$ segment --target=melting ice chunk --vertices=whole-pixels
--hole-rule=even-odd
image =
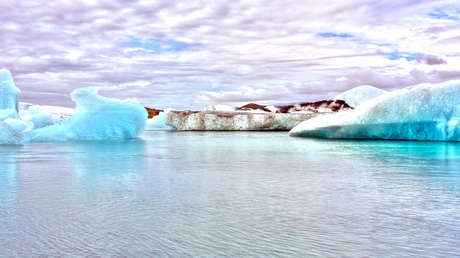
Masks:
[[[301,136],[327,138],[383,139],[410,140],[455,141],[460,141],[460,81],[451,81],[437,84],[422,84],[409,87],[384,94],[371,101],[365,103],[350,111],[316,117],[301,123],[290,131],[290,136]]]
[[[142,105],[134,101],[122,101],[98,95],[98,88],[81,88],[73,91],[71,95],[72,100],[76,102],[76,111],[74,115],[61,123],[35,130],[26,138],[32,142],[55,141],[78,140],[113,140],[130,138],[134,138],[140,135],[144,129],[147,116],[147,112]]]
[[[23,140],[24,135],[18,131],[13,127],[7,123],[3,121],[0,121],[0,144],[21,144]]]
[[[123,101],[99,96],[97,88],[82,88],[73,91],[71,96],[76,103],[76,113],[71,117],[56,124],[51,114],[39,108],[32,107],[18,115],[17,102],[20,91],[14,84],[11,74],[8,70],[0,69],[0,144],[22,144],[30,142],[81,140],[113,140],[137,137],[144,129],[147,116],[146,110],[138,103],[134,101]]]
[[[14,118],[9,118],[2,121],[4,122],[17,132],[20,133],[24,133],[30,131],[34,128],[34,124],[32,122]]]
[[[45,127],[54,124],[55,122],[51,114],[41,109],[40,106],[32,106],[28,109],[24,111],[20,111],[20,116],[23,121],[28,121],[32,123],[34,128],[36,129]]]
[[[168,131],[175,130],[175,128],[171,126],[166,125],[166,119],[167,113],[171,111],[171,109],[166,109],[165,111],[161,112],[156,116],[155,116],[152,118],[147,120],[145,130],[148,131]]]

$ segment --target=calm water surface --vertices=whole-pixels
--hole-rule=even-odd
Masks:
[[[220,256],[294,257],[305,256],[382,256],[451,257],[460,255],[460,143],[436,143],[376,141],[331,141],[287,137],[286,133],[222,132],[146,132],[141,139],[115,143],[87,143],[37,144],[21,146],[0,146],[0,256],[10,257],[57,256],[106,256],[149,257]]]

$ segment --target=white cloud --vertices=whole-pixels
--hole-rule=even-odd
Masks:
[[[386,88],[395,88],[422,81],[437,81],[460,78],[459,69],[460,51],[458,47],[460,32],[457,20],[437,18],[429,12],[444,10],[451,16],[460,8],[456,1],[369,1],[361,0],[331,1],[258,0],[254,1],[212,1],[198,0],[183,2],[162,0],[154,1],[62,1],[56,2],[32,0],[16,1],[6,0],[0,2],[0,19],[5,22],[0,25],[0,66],[11,69],[26,101],[42,103],[50,101],[71,105],[68,98],[52,98],[43,96],[66,96],[72,89],[83,86],[97,86],[111,88],[110,95],[133,97],[150,106],[183,108],[198,107],[197,98],[201,101],[245,101],[286,102],[324,98],[359,83],[373,83]],[[134,38],[147,42],[152,39],[162,40],[168,44],[138,46],[129,41]],[[421,57],[411,61],[407,57],[416,55]],[[402,52],[406,57],[394,56]],[[149,82],[143,86],[137,82]]]

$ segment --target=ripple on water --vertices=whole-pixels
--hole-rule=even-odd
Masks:
[[[90,143],[36,144],[21,146],[0,146],[0,256],[126,256],[130,257],[147,256],[258,256],[300,257],[304,256],[454,256],[460,253],[460,170],[460,144],[376,141],[334,141],[292,138],[282,133],[228,132],[147,132],[141,140],[112,143]]]

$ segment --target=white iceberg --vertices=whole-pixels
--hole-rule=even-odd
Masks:
[[[409,87],[384,94],[359,106],[354,110],[328,115],[322,115],[301,123],[291,130],[289,135],[294,136],[317,137],[323,138],[362,139],[420,140],[441,141],[460,141],[460,81],[450,81],[437,84],[422,84]]]
[[[351,89],[344,92],[334,97],[333,100],[343,100],[349,105],[354,108],[362,104],[371,99],[373,99],[382,95],[383,94],[387,93],[387,91],[368,85],[363,85]]]
[[[292,105],[261,105],[254,103],[249,103],[241,107],[233,108],[222,105],[218,105],[204,108],[209,111],[170,111],[166,116],[166,125],[169,125],[180,131],[277,131],[288,131],[301,122],[324,113],[340,112],[353,109],[342,100],[322,100],[314,102],[305,102]]]
[[[287,131],[293,128],[294,126],[303,121],[312,118],[320,113],[276,113],[266,112],[262,113],[248,112],[233,112],[211,111],[172,111],[167,113],[166,118],[166,125],[169,125],[180,131],[274,131],[278,130]]]

